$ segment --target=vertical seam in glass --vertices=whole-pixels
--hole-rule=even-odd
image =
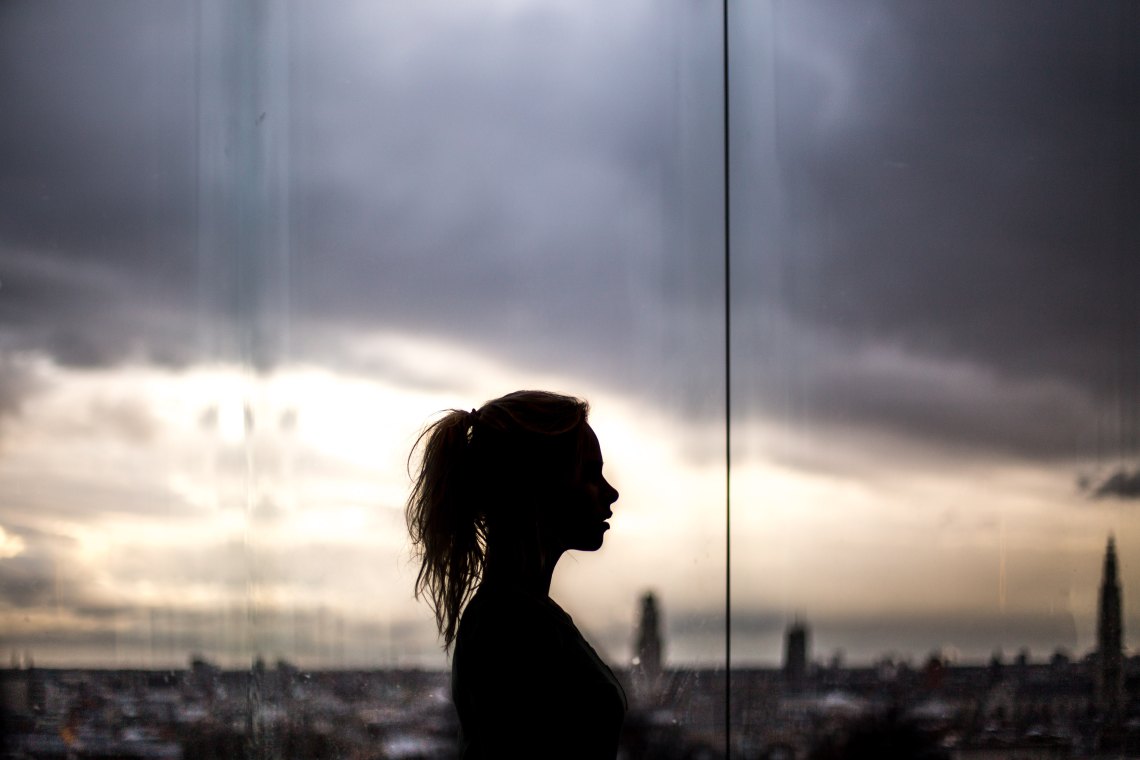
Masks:
[[[723,70],[722,74],[723,122],[724,280],[724,298],[725,308],[724,321],[725,343],[724,349],[725,391],[725,682],[724,705],[725,754],[726,760],[731,760],[731,521],[731,352],[730,245],[730,159],[729,90],[729,33],[728,16],[729,0],[722,0],[722,30]]]

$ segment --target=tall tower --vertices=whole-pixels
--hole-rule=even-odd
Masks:
[[[1104,559],[1102,580],[1099,595],[1097,630],[1098,651],[1096,679],[1096,701],[1098,709],[1105,714],[1119,713],[1123,703],[1123,657],[1121,588],[1118,580],[1117,561],[1114,539],[1110,534]]]
[[[641,599],[640,613],[635,656],[633,662],[632,674],[637,697],[646,702],[652,702],[659,696],[662,685],[662,656],[663,648],[660,630],[660,617],[655,595],[648,591]]]
[[[806,624],[797,617],[785,633],[784,668],[785,681],[789,688],[798,689],[803,688],[807,672],[807,667],[809,648],[809,632]]]

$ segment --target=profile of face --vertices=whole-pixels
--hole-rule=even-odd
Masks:
[[[550,503],[548,528],[560,548],[567,550],[595,551],[601,547],[605,533],[610,527],[607,521],[613,514],[611,507],[618,500],[619,493],[605,478],[602,472],[603,460],[599,440],[588,423],[584,430],[577,464],[572,479]]]

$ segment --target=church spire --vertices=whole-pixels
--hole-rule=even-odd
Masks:
[[[1103,713],[1114,714],[1119,712],[1123,701],[1123,643],[1121,590],[1118,578],[1117,558],[1114,538],[1110,533],[1104,558],[1102,579],[1099,596],[1097,628],[1098,646],[1097,688],[1096,697],[1098,706]]]
[[[1104,563],[1104,574],[1103,583],[1107,584],[1118,585],[1117,560],[1115,545],[1114,535],[1110,533],[1108,539]]]

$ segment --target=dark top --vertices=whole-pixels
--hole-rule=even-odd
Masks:
[[[463,760],[522,757],[537,758],[613,759],[617,752],[620,731],[627,705],[625,693],[613,673],[581,635],[568,614],[549,598],[511,589],[482,589],[474,595],[463,614],[455,642],[452,670],[452,692],[460,723],[460,755]]]

